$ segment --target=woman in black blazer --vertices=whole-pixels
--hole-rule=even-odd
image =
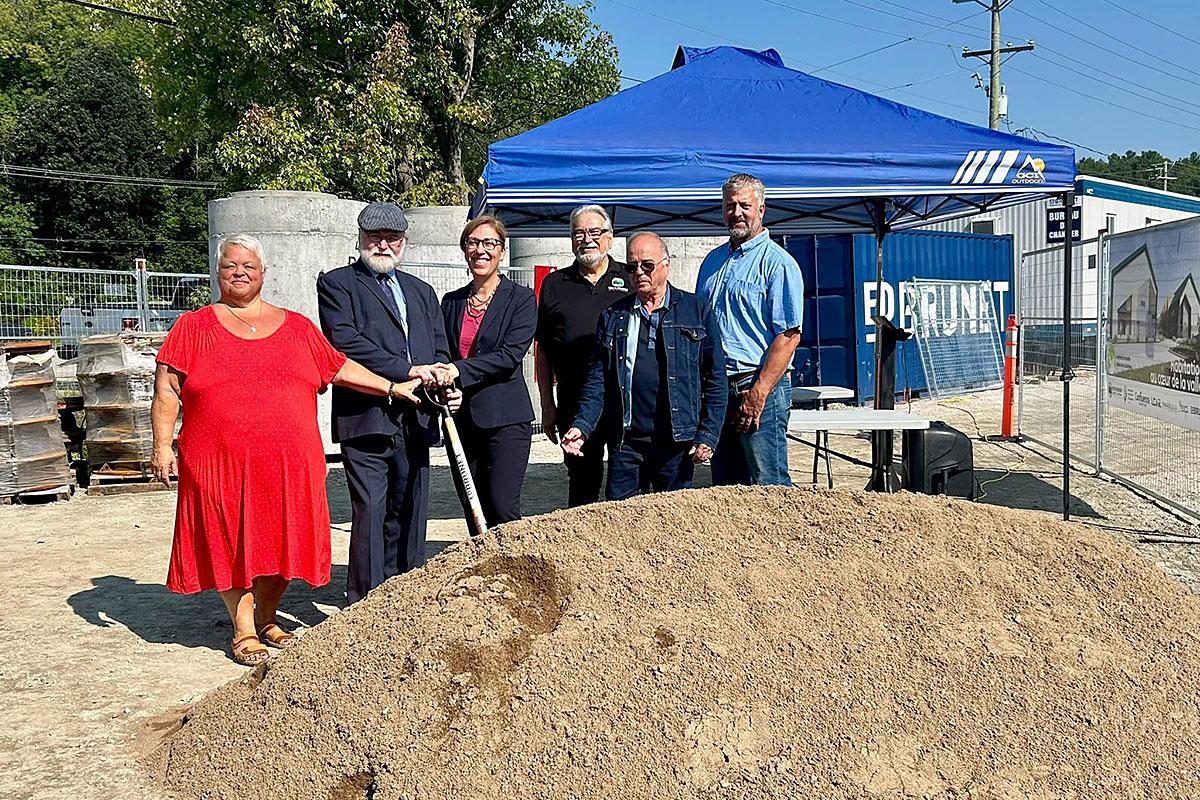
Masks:
[[[464,392],[462,407],[455,416],[488,526],[520,518],[521,491],[529,455],[534,414],[521,363],[531,346],[536,326],[536,301],[532,289],[518,285],[498,272],[506,247],[506,228],[500,220],[485,214],[466,223],[459,240],[472,278],[469,284],[444,296],[441,305],[452,358],[449,371]]]

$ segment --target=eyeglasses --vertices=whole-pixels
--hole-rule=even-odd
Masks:
[[[591,228],[589,229],[576,229],[571,231],[571,238],[576,241],[585,241],[588,239],[598,239],[605,234],[611,232],[606,228]]]
[[[503,247],[503,243],[501,240],[492,238],[483,239],[473,238],[469,238],[465,240],[465,249],[482,249],[487,252],[492,252],[499,248]]]
[[[398,233],[382,234],[374,232],[364,234],[364,241],[369,244],[374,246],[381,245],[386,245],[394,247],[404,242],[406,237],[404,233]]]
[[[639,270],[646,274],[650,274],[654,272],[658,264],[668,260],[670,256],[665,256],[655,261],[646,260],[639,262],[629,262],[626,267],[626,270],[631,273],[635,273]]]

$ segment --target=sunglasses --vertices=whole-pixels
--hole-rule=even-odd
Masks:
[[[626,266],[626,271],[630,273],[635,273],[640,271],[646,274],[653,273],[658,264],[668,260],[670,256],[666,256],[655,261],[646,260],[639,262],[629,262]]]

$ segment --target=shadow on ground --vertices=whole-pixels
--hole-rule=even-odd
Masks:
[[[975,469],[976,483],[982,490],[978,502],[1010,508],[1062,513],[1062,492],[1059,487],[1045,481],[1033,474],[1025,472],[1006,472],[1001,470]],[[1069,500],[1069,509],[1072,516],[1100,519],[1104,517],[1082,499],[1072,495]]]
[[[91,578],[92,587],[71,596],[66,600],[74,612],[87,623],[101,627],[123,626],[148,643],[181,645],[187,647],[205,647],[223,651],[227,650],[231,632],[229,619],[217,593],[210,591],[192,595],[174,594],[161,584],[138,582],[125,576],[107,575]],[[292,582],[278,609],[284,617],[294,619],[309,627],[317,625],[329,616],[326,609],[344,607],[347,570],[343,564],[333,564],[331,571],[331,581],[324,586],[314,588],[299,580]],[[453,543],[443,541],[429,541],[426,554],[431,559]]]

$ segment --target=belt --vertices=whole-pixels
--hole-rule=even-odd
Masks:
[[[748,380],[756,379],[759,373],[758,369],[753,371],[727,374],[728,383],[730,387],[735,387],[743,383]]]

